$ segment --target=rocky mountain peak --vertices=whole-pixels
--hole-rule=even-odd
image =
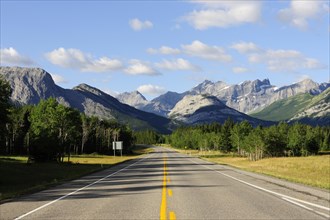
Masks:
[[[318,85],[318,83],[317,83],[312,80],[308,78],[306,79],[305,79],[297,83],[295,83],[301,87],[317,87]]]
[[[213,96],[207,95],[197,94],[199,95],[187,95],[185,96],[177,103],[169,114],[169,116],[178,115],[188,115],[192,114],[197,110],[203,107],[210,106],[225,106],[220,100]]]
[[[191,92],[193,92],[197,94],[200,94],[204,92],[202,91],[204,91],[209,87],[214,85],[214,83],[212,81],[208,80],[204,80],[204,81],[193,88],[192,87]]]
[[[40,68],[33,68],[11,67],[0,67],[0,74],[4,76],[4,77],[10,84],[13,91],[11,96],[11,100],[15,103],[20,104],[30,103],[31,104],[36,104],[43,98],[50,96],[50,95],[58,92],[58,89],[53,80],[50,74],[44,70]]]
[[[138,91],[135,91],[131,92],[126,92],[122,93],[115,97],[119,100],[119,101],[125,104],[127,104],[134,107],[139,109],[148,104],[148,102],[146,98]]]
[[[7,77],[12,78],[16,78],[23,79],[26,81],[35,81],[39,83],[44,82],[42,83],[49,84],[55,84],[50,74],[44,70],[40,68],[33,68],[13,67],[5,67],[1,66],[0,69],[1,74],[6,75],[6,79]]]
[[[84,84],[79,84],[79,85],[73,88],[73,90],[87,92],[91,93],[98,96],[104,95],[105,93],[98,89],[87,84],[83,83]]]

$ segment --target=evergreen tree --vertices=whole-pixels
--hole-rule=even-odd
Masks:
[[[0,75],[0,152],[5,152],[6,143],[6,141],[8,146],[8,139],[7,124],[9,121],[9,109],[11,106],[10,102],[10,98],[12,91],[12,90],[8,82],[4,79],[2,75]]]

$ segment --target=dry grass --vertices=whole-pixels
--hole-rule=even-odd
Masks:
[[[214,158],[207,157],[202,157],[206,159],[206,160],[221,164],[224,164],[240,168],[246,170],[259,173],[265,174],[295,182],[327,189],[330,189],[330,155],[325,155],[321,156],[297,157],[268,158],[257,161],[250,161],[245,158],[237,157],[212,157]]]

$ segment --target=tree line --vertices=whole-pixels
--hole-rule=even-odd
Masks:
[[[113,154],[112,145],[112,141],[123,141],[124,147],[124,153],[130,152],[133,142],[133,133],[129,127],[118,123],[119,122],[93,117],[89,117],[75,109],[59,104],[54,97],[46,100],[41,100],[37,106],[28,105],[20,107],[11,105],[10,102],[11,89],[9,83],[0,77],[0,154],[23,155],[28,155],[30,159],[37,161],[50,161],[55,160],[59,162],[63,162],[64,156],[72,153],[79,154],[90,153],[109,154]]]
[[[284,122],[268,127],[252,127],[250,123],[246,121],[239,123],[234,123],[231,119],[227,119],[223,125],[217,123],[184,127],[179,128],[170,135],[166,137],[166,142],[175,147],[183,149],[218,150],[227,153],[232,153],[249,158],[251,160],[258,160],[267,157],[292,156],[305,156],[318,154],[321,151],[330,151],[330,126],[318,127],[320,126],[313,127],[308,125],[297,123],[290,125]]]

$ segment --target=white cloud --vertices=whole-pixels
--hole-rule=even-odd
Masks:
[[[321,69],[326,68],[326,65],[325,65],[321,63],[316,59],[312,58],[305,58],[304,67],[308,69]]]
[[[148,20],[144,21],[140,21],[140,20],[136,18],[129,21],[129,23],[130,27],[134,30],[136,31],[140,31],[144,29],[149,29],[153,27],[153,23],[152,22]]]
[[[163,87],[155,85],[147,84],[146,85],[142,85],[137,88],[138,91],[143,94],[154,95],[158,95],[162,94],[166,92],[166,89]]]
[[[249,71],[247,68],[241,67],[233,67],[232,70],[234,73],[245,73]]]
[[[150,54],[156,54],[173,55],[179,54],[182,52],[179,49],[173,48],[167,46],[163,46],[158,49],[150,48],[147,49],[147,52]]]
[[[158,71],[151,67],[151,66],[149,63],[134,59],[130,61],[130,66],[129,66],[123,71],[126,73],[132,75],[160,75],[160,73]]]
[[[193,42],[189,45],[181,45],[182,48],[184,53],[191,56],[203,58],[203,59],[219,61],[224,62],[228,62],[232,61],[232,57],[228,54],[227,55],[225,51],[223,48],[216,46],[210,46],[201,42],[197,40]]]
[[[67,83],[67,81],[63,76],[56,74],[49,74],[51,75],[53,79],[56,84],[59,83]]]
[[[159,50],[160,53],[163,54],[167,55],[172,54],[179,54],[180,52],[180,50],[178,49],[173,48],[165,46],[162,46]]]
[[[285,8],[280,10],[278,14],[279,19],[283,22],[291,25],[300,29],[304,30],[308,28],[309,22],[311,19],[315,19],[321,14],[327,11],[328,6],[326,5],[325,1],[308,1],[292,0],[289,8]]]
[[[279,72],[296,72],[302,69],[321,69],[327,67],[316,59],[307,57],[300,52],[295,50],[291,50],[277,49],[278,50],[270,49],[263,49],[252,43],[246,43],[242,42],[231,47],[236,49],[240,52],[247,55],[249,63],[260,63],[265,64],[270,71]],[[256,47],[258,49],[252,49]],[[253,47],[249,46],[253,45]]]
[[[257,52],[261,50],[258,46],[251,42],[242,42],[234,44],[231,47],[231,48],[236,49],[239,53],[244,54],[253,52]]]
[[[147,53],[152,54],[157,54],[158,52],[158,50],[153,48],[149,48],[145,51],[147,51]]]
[[[61,67],[66,68],[77,69],[84,72],[107,72],[122,69],[123,65],[121,61],[116,59],[111,59],[107,57],[102,57],[98,59],[95,59],[89,54],[84,53],[78,49],[68,48],[70,49],[59,48],[45,54],[46,58],[52,63]]]
[[[236,25],[247,23],[254,23],[260,20],[261,14],[261,5],[260,1],[191,1],[202,6],[202,10],[195,10],[191,12],[187,15],[182,18],[194,27],[194,28],[199,30],[203,30],[207,29],[211,27],[217,27],[224,28]]]
[[[0,49],[0,64],[3,65],[7,64],[12,65],[24,65],[29,66],[34,64],[34,62],[28,57],[22,55],[12,47],[10,47],[8,48]]]
[[[159,68],[173,71],[177,70],[188,71],[197,71],[201,69],[197,66],[192,64],[187,60],[180,58],[178,58],[178,59],[170,61],[168,60],[163,60],[162,62],[154,64]]]

